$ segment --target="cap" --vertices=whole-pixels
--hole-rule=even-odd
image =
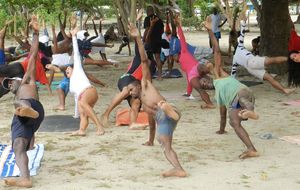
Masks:
[[[39,37],[39,42],[44,43],[50,42],[49,41],[49,37],[45,35],[43,35]]]
[[[7,90],[9,90],[9,81],[14,80],[20,80],[21,82],[22,78],[18,77],[15,77],[11,78],[4,78],[4,80],[2,82],[3,89],[4,88]]]
[[[87,35],[88,37],[87,33],[88,34],[86,30],[81,30],[77,32],[77,39],[84,41],[82,40],[86,39]]]

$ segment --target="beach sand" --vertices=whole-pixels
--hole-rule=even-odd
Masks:
[[[71,137],[66,134],[57,132],[49,133],[38,132],[36,136],[36,143],[45,144],[45,152],[38,175],[33,177],[33,190],[78,190],[95,189],[150,190],[155,189],[190,190],[194,189],[209,190],[231,190],[254,189],[275,190],[286,189],[295,190],[300,188],[300,146],[280,140],[279,137],[300,134],[300,114],[299,107],[286,106],[281,103],[287,100],[299,99],[300,90],[287,97],[276,90],[268,83],[251,87],[256,97],[256,110],[260,117],[257,121],[250,120],[243,123],[260,155],[256,158],[241,160],[237,157],[246,149],[242,143],[228,123],[226,129],[228,133],[224,135],[218,135],[214,132],[219,128],[219,109],[200,110],[201,99],[194,89],[195,100],[187,100],[181,95],[185,93],[186,78],[160,80],[153,80],[154,84],[166,98],[170,102],[175,104],[183,115],[174,134],[173,146],[184,169],[188,172],[189,176],[185,178],[161,178],[160,173],[172,167],[165,158],[157,141],[154,146],[148,147],[141,145],[148,140],[149,130],[133,131],[126,126],[120,127],[114,127],[116,108],[112,113],[110,119],[110,128],[105,128],[106,132],[104,136],[96,136],[96,131],[94,123],[89,125],[86,137]],[[120,75],[124,73],[131,57],[127,56],[127,48],[124,48],[121,56],[113,55],[117,50],[119,43],[113,49],[106,49],[109,58],[120,61],[120,68],[115,68],[107,66],[101,68],[96,66],[86,66],[87,70],[96,75],[99,79],[108,84],[108,87],[97,87],[99,99],[95,107],[98,117],[102,114],[114,95],[118,92],[116,84]],[[10,125],[14,109],[12,103],[14,97],[10,94],[0,99],[0,143],[10,144]],[[74,102],[72,94],[67,96],[65,111],[53,111],[54,106],[58,103],[57,96],[49,96],[45,89],[40,89],[40,100],[43,104],[47,115],[61,114],[72,115],[74,108]],[[208,46],[207,33],[187,33],[187,41]],[[226,50],[228,37],[225,33],[219,44]],[[246,36],[248,46],[253,37],[257,36],[257,33],[251,33]],[[18,189],[5,186],[1,180],[0,189]],[[245,80],[257,80],[247,75],[239,78]],[[281,81],[286,85],[286,77],[276,77]],[[272,139],[264,139],[260,137],[271,134]],[[127,102],[123,101],[119,107],[128,107]],[[209,91],[212,101],[215,91]],[[229,64],[231,59],[225,58]]]

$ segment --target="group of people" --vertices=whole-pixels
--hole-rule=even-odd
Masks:
[[[75,96],[75,116],[80,117],[79,129],[70,135],[77,136],[85,136],[90,119],[97,126],[97,135],[105,135],[104,129],[108,124],[109,116],[113,109],[124,100],[127,100],[130,107],[130,129],[145,128],[136,123],[138,113],[141,109],[148,114],[149,124],[149,140],[143,145],[152,146],[156,135],[158,141],[161,145],[166,158],[173,167],[161,174],[165,177],[184,177],[188,175],[181,165],[175,151],[172,147],[173,133],[181,117],[180,111],[163,97],[153,84],[151,65],[156,64],[158,71],[158,80],[162,80],[162,63],[160,59],[161,48],[169,49],[170,55],[174,61],[178,62],[187,79],[187,94],[191,94],[193,88],[197,90],[204,103],[201,108],[216,108],[206,91],[215,89],[215,98],[220,110],[220,128],[216,133],[225,134],[226,118],[228,112],[230,124],[247,149],[239,157],[243,159],[259,155],[248,134],[241,122],[250,119],[258,120],[259,116],[254,110],[255,102],[254,94],[251,89],[234,78],[237,71],[237,66],[241,65],[247,69],[249,73],[260,79],[269,81],[273,87],[286,94],[292,93],[295,89],[285,88],[270,75],[264,68],[271,64],[280,64],[289,60],[290,68],[299,67],[300,57],[299,51],[291,51],[288,57],[265,57],[255,56],[244,47],[244,31],[246,17],[242,17],[240,35],[234,56],[231,74],[226,73],[222,67],[222,58],[218,40],[219,34],[213,31],[213,17],[208,16],[204,24],[209,36],[212,48],[191,45],[186,42],[179,13],[169,9],[168,14],[172,30],[166,32],[167,45],[165,47],[162,38],[164,31],[163,21],[154,13],[154,9],[150,5],[147,9],[147,16],[144,23],[145,33],[141,36],[135,24],[130,23],[128,32],[135,42],[135,54],[128,69],[119,79],[117,85],[120,91],[113,99],[111,103],[100,118],[97,117],[94,107],[98,101],[98,95],[96,87],[89,81],[104,84],[84,70],[84,65],[89,64],[100,65],[118,65],[107,60],[102,49],[98,49],[102,60],[93,60],[89,55],[93,47],[112,47],[102,40],[101,28],[95,37],[88,38],[89,34],[86,30],[80,31],[76,25],[76,16],[70,17],[71,27],[70,35],[65,32],[65,21],[60,21],[60,35],[56,36],[54,26],[52,26],[53,38],[53,46],[39,42],[39,33],[40,29],[37,18],[33,15],[28,25],[33,31],[31,44],[27,43],[23,48],[30,51],[24,53],[26,57],[22,63],[6,64],[4,49],[4,39],[6,30],[10,22],[6,23],[5,27],[0,32],[0,78],[4,94],[10,91],[15,94],[14,104],[15,110],[11,126],[12,144],[16,157],[16,161],[22,176],[18,179],[6,179],[5,183],[10,186],[32,187],[32,182],[30,178],[28,167],[28,158],[25,152],[34,147],[34,135],[44,118],[44,109],[39,99],[36,81],[42,82],[45,77],[45,69],[57,72],[63,72],[65,77],[61,83],[59,94],[60,102],[59,109],[64,109],[64,99],[69,90]],[[299,75],[290,69],[289,84],[293,86],[300,86]],[[140,9],[137,15],[137,20],[141,19],[143,13]],[[44,84],[49,84],[47,78]]]

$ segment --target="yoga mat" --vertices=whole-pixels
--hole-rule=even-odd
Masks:
[[[290,100],[282,103],[285,105],[294,106],[300,107],[300,100]]]
[[[300,135],[296,135],[292,136],[284,136],[280,138],[280,139],[288,142],[294,144],[300,145]]]
[[[67,132],[74,131],[79,129],[80,119],[78,118],[76,119],[74,118],[70,115],[52,115],[50,116],[46,116],[40,127],[38,131],[41,132]]]
[[[172,69],[171,73],[168,77],[168,70],[163,70],[162,73],[162,77],[165,78],[181,78],[182,76],[181,72],[176,68],[174,69]],[[156,78],[157,78],[157,72],[151,77]]]
[[[263,82],[251,81],[245,81],[241,80],[243,81],[239,81],[249,87],[258,85],[263,84]]]
[[[20,172],[18,167],[16,164],[15,155],[11,146],[11,145],[0,144],[0,178],[11,177],[16,176],[20,176]],[[31,150],[27,151],[27,155],[29,159],[28,166],[30,172],[30,176],[38,175],[37,174],[37,172],[40,167],[44,152],[44,145],[42,144],[36,144],[33,150]]]

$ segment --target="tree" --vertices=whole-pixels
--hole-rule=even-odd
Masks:
[[[288,40],[291,26],[289,25],[290,21],[289,11],[288,6],[289,4],[287,0],[275,0],[277,1],[269,0],[262,0],[261,9],[261,20],[260,29],[261,35],[260,50],[260,54],[266,56],[286,56],[288,49]],[[282,74],[286,72],[286,68],[279,66],[275,66],[270,70],[278,74]]]

